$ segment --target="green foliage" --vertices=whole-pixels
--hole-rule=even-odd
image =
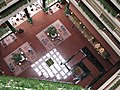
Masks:
[[[48,10],[48,7],[46,7],[42,10],[45,12],[49,11]]]
[[[12,59],[16,61],[17,62],[21,60],[22,60],[21,54],[17,54],[13,53],[12,55]]]
[[[98,0],[108,12],[109,14],[110,12],[112,16],[116,17],[116,16],[118,13],[114,10],[112,6],[110,6],[108,2],[104,0]],[[119,1],[120,1],[120,0],[116,0]]]
[[[74,85],[63,83],[57,82],[53,82],[42,80],[31,79],[25,78],[12,77],[8,76],[1,76],[0,79],[0,90],[24,90],[28,89],[33,90],[85,90],[80,86]]]
[[[65,7],[65,14],[70,14],[71,13],[69,8],[69,4],[66,4]]]
[[[101,16],[100,16],[107,25],[113,30],[116,28],[114,27],[112,23],[111,25],[111,23],[102,13]]]
[[[11,30],[14,34],[16,31],[16,30],[13,26]]]
[[[31,16],[29,19],[28,17],[28,21],[31,25],[33,22]]]
[[[120,80],[119,80],[108,90],[115,90],[120,84]]]
[[[120,0],[116,0],[117,3],[120,4]]]
[[[47,31],[49,34],[54,36],[57,32],[56,28],[53,26],[52,26],[48,28]]]
[[[92,13],[88,7],[84,5],[85,4],[79,1],[78,4],[82,9],[88,16],[91,20],[93,20],[94,23],[101,29],[105,28],[105,27],[98,19],[93,13],[93,11]]]
[[[8,28],[0,28],[0,37],[1,37],[9,31],[11,30]]]

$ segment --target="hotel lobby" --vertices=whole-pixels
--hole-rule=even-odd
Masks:
[[[54,82],[60,82],[69,83],[75,85],[81,86],[84,88],[91,88],[91,90],[100,90],[99,88],[120,69],[120,48],[119,44],[120,44],[119,40],[112,35],[108,32],[108,28],[100,22],[101,27],[98,28],[96,23],[92,21],[82,9],[79,5],[79,1],[80,1],[83,6],[84,0],[44,0],[27,0],[27,3],[12,13],[5,17],[2,17],[2,14],[0,19],[1,23],[0,29],[2,32],[2,36],[0,33],[0,70],[2,75],[15,77],[28,78],[43,80]],[[8,9],[4,5],[4,8],[0,9],[1,13]],[[9,0],[8,5],[15,0]],[[109,90],[107,86],[102,90]],[[14,5],[17,4],[16,0]]]

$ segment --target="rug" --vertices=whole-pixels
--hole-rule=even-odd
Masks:
[[[17,38],[15,34],[13,33],[7,36],[7,37],[0,41],[1,45],[4,47],[8,46],[10,44],[16,40]]]
[[[17,76],[25,70],[33,63],[37,60],[36,52],[35,52],[28,42],[25,43],[19,47],[14,51],[9,54],[9,55],[4,58],[5,61],[8,66],[10,71],[16,76]],[[13,61],[13,56],[11,55],[15,54],[19,54],[17,53],[22,53],[22,56],[24,56],[23,59],[23,61],[18,63],[14,60]]]
[[[67,29],[60,21],[61,20],[58,20],[54,22],[46,28],[37,34],[36,36],[46,49],[47,51],[48,49],[48,51],[52,49],[61,43],[65,40],[70,36],[71,36],[71,34]],[[57,31],[60,36],[58,37],[54,40],[53,40],[46,34],[46,30],[47,31],[49,27],[50,27],[53,26],[55,27]]]

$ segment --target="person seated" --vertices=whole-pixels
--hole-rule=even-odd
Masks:
[[[58,3],[57,2],[56,7],[58,7],[60,9],[63,7]]]
[[[7,45],[3,39],[1,42],[4,47],[8,46]]]
[[[53,13],[53,11],[50,7],[49,9],[49,12],[52,13]]]
[[[28,53],[30,54],[34,54],[33,50],[31,49],[33,48],[28,48]]]
[[[16,37],[12,34],[10,34],[10,37],[13,39],[11,40],[16,40]]]
[[[23,29],[19,29],[18,32],[20,34],[24,32],[24,30]]]

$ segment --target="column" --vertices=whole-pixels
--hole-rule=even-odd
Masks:
[[[10,28],[13,33],[17,32],[16,31],[16,29],[10,24],[8,20],[4,23],[6,23],[9,28]]]
[[[46,2],[45,4],[46,0],[43,0],[43,8],[47,7],[46,6]]]
[[[32,24],[33,23],[32,18],[32,16],[31,18],[28,12],[27,8],[25,8],[24,11],[28,19],[28,22]]]
[[[28,19],[29,17],[30,19],[30,16],[28,12],[27,8],[25,8],[24,11]]]
[[[47,10],[48,12],[48,7],[46,7],[46,0],[43,0],[43,11],[47,13],[48,13]]]

